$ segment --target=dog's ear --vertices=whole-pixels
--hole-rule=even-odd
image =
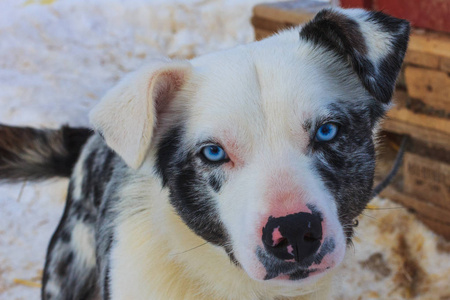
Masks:
[[[191,64],[187,61],[174,61],[166,59],[153,61],[135,72],[128,75],[106,94],[98,105],[90,112],[90,121],[93,126],[104,138],[108,146],[118,153],[131,168],[138,169],[143,161],[149,148],[158,112],[163,107],[173,98],[186,81],[191,69]]]
[[[400,70],[408,43],[410,27],[407,21],[389,16],[381,12],[367,11],[360,9],[342,9],[334,8],[323,10],[317,14],[313,20],[308,23],[301,29],[300,37],[336,53],[342,58],[349,62],[359,77],[364,87],[378,100],[385,104],[389,103],[392,96],[396,79]]]

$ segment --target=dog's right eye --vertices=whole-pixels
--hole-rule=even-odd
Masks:
[[[332,140],[336,137],[339,128],[337,124],[333,123],[325,123],[320,127],[316,133],[315,140],[319,142],[327,142]]]
[[[216,163],[223,162],[229,160],[228,156],[224,150],[220,146],[214,145],[209,145],[202,148],[201,152],[204,158],[208,161]]]

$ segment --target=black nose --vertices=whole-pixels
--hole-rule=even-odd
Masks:
[[[278,258],[284,260],[295,259],[295,261],[300,262],[314,254],[320,246],[322,237],[322,219],[320,215],[301,212],[277,218],[269,217],[268,221],[263,228],[262,240],[265,247],[266,251]]]

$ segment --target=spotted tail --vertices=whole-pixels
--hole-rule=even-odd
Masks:
[[[81,148],[92,134],[91,130],[87,128],[71,128],[65,125],[59,129],[38,129],[27,127],[13,127],[0,124],[0,181],[38,180],[53,177],[69,177],[81,151]]]

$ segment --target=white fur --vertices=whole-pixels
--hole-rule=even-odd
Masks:
[[[203,245],[204,241],[185,226],[167,201],[167,192],[160,189],[158,179],[150,182],[141,178],[133,178],[135,184],[126,187],[121,191],[127,199],[115,208],[122,213],[117,221],[118,227],[116,238],[117,243],[113,250],[111,258],[111,289],[112,300],[119,299],[272,299],[282,296],[291,297],[308,294],[295,299],[328,299],[329,291],[331,276],[327,276],[320,281],[305,287],[285,287],[274,284],[252,280],[244,271],[231,264],[223,249],[207,244]]]
[[[94,234],[90,227],[81,222],[75,223],[72,233],[71,246],[75,249],[75,253],[80,254],[76,256],[77,261],[76,264],[84,264],[87,266],[95,266],[96,262],[95,254],[92,250],[91,245],[95,243],[95,239]]]
[[[301,281],[277,280],[263,281],[264,269],[254,253],[261,241],[259,234],[264,217],[275,205],[276,195],[288,190],[293,197],[276,208],[287,211],[313,203],[323,214],[326,235],[335,238],[336,248],[324,263],[324,267],[336,267],[344,258],[346,245],[343,230],[338,219],[335,201],[314,169],[307,152],[309,136],[302,127],[304,121],[310,118],[328,114],[327,105],[337,99],[350,102],[365,99],[360,95],[368,95],[349,66],[326,51],[298,39],[298,29],[292,29],[262,41],[194,59],[190,62],[157,61],[130,76],[107,95],[91,114],[92,123],[105,137],[107,143],[133,168],[143,167],[131,175],[133,184],[121,187],[121,201],[115,208],[119,215],[116,221],[115,240],[111,255],[111,299],[274,299],[280,297],[298,297],[302,299],[328,299],[333,271],[322,270],[320,274]],[[227,180],[220,190],[216,206],[231,239],[232,248],[243,269],[233,266],[223,249],[209,244],[190,230],[180,219],[169,202],[168,190],[161,188],[160,179],[152,175],[157,138],[153,136],[158,101],[170,101],[170,110],[187,120],[186,142],[193,146],[201,139],[213,137],[239,157],[234,166],[226,170]],[[390,39],[373,24],[364,23],[364,15],[360,10],[347,13],[359,21],[364,34],[373,37],[368,46],[370,58],[377,62],[391,46]],[[285,185],[277,186],[279,176],[288,178]],[[170,75],[159,78],[162,73]],[[165,99],[156,99],[163,94]]]
[[[157,105],[166,105],[162,102],[170,101],[176,91],[181,87],[190,68],[188,61],[171,61],[162,59],[153,61],[136,72],[129,75],[110,91],[106,95],[102,100],[90,113],[90,120],[95,129],[102,133],[107,144],[119,154],[129,166],[135,169],[140,166],[147,153],[153,133],[153,128],[156,123],[156,115]]]
[[[229,182],[220,193],[219,211],[231,235],[236,257],[243,264],[244,270],[237,268],[231,264],[223,249],[208,244],[187,252],[205,242],[194,234],[179,218],[168,201],[167,190],[161,190],[159,178],[155,178],[150,182],[138,178],[131,180],[134,184],[122,190],[124,200],[116,209],[120,212],[115,239],[118,241],[112,252],[111,284],[113,299],[273,299],[277,297],[315,297],[320,300],[328,297],[331,274],[297,283],[287,281],[275,282],[263,281],[255,275],[261,268],[253,251],[258,239],[254,234],[259,213],[266,211],[269,203],[264,198],[264,184],[275,171],[285,171],[298,179],[299,184],[308,186],[308,203],[314,202],[323,212],[328,221],[326,230],[336,238],[339,249],[335,251],[334,265],[338,265],[343,258],[345,251],[345,239],[338,221],[334,202],[310,167],[304,153],[308,138],[302,131],[302,120],[314,114],[331,101],[340,95],[348,97],[348,84],[355,93],[361,92],[361,88],[353,83],[339,83],[328,77],[340,75],[328,73],[319,67],[323,62],[310,59],[327,59],[323,56],[315,54],[308,44],[300,46],[287,41],[281,44],[276,38],[192,60],[192,73],[182,90],[173,101],[177,111],[184,111],[188,119],[188,141],[195,142],[201,137],[214,136],[220,139],[226,130],[241,145],[242,159],[247,161],[242,173],[230,174]],[[141,168],[141,174],[150,172],[152,162]],[[289,165],[295,155],[298,159],[298,165]],[[289,37],[293,32],[285,32],[280,39]],[[325,85],[315,85],[317,81],[328,81]],[[241,128],[250,128],[252,132],[244,132]],[[150,157],[155,153],[153,148],[150,152]]]

